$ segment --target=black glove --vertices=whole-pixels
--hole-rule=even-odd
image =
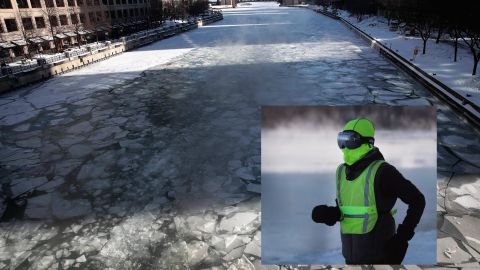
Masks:
[[[414,230],[406,227],[402,224],[400,224],[395,235],[386,243],[385,249],[386,259],[385,263],[397,265],[401,264],[406,254],[408,247],[408,241],[413,238],[414,234]]]
[[[312,211],[312,220],[317,223],[325,223],[326,225],[333,226],[336,222],[340,220],[341,214],[340,210],[338,206],[334,207],[330,207],[326,205],[317,205]]]

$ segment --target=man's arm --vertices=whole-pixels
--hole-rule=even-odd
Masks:
[[[407,214],[403,221],[399,226],[399,230],[407,236],[409,241],[413,236],[414,231],[420,220],[426,204],[424,195],[419,191],[417,187],[408,180],[404,178],[402,174],[393,166],[389,164],[385,164],[380,172],[380,176],[383,180],[381,184],[382,193],[388,196],[398,198],[403,202],[408,205]]]
[[[398,198],[403,202],[408,205],[407,213],[402,223],[398,227],[394,236],[387,244],[386,248],[387,254],[387,263],[396,264],[400,264],[404,259],[408,245],[408,241],[412,239],[414,235],[414,231],[420,220],[426,204],[424,195],[419,191],[417,187],[408,180],[404,178],[402,174],[393,166],[389,164],[385,164],[379,172],[379,178],[382,180],[380,184],[382,195],[393,198]]]

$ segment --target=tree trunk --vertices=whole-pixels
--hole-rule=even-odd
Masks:
[[[443,32],[443,29],[439,29],[438,34],[437,32],[436,44],[438,44],[440,39]]]
[[[477,75],[476,74],[477,66],[480,59],[480,53],[476,56],[478,57],[474,57],[474,65],[472,73],[473,76]]]
[[[51,27],[51,23],[49,20],[50,25],[50,29],[52,37],[52,40],[54,44],[54,49],[55,53],[58,52],[57,45],[55,41],[54,31],[52,25]]]
[[[423,39],[423,50],[422,54],[425,54],[426,50],[426,46],[427,42],[428,39]]]
[[[456,35],[454,45],[454,62],[458,61],[457,60],[458,44],[458,38]]]

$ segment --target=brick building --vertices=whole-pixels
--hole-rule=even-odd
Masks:
[[[100,40],[125,34],[146,28],[150,17],[150,0],[0,0],[0,58],[12,60],[26,54],[50,51],[56,48],[60,50],[70,46],[74,46],[90,41]]]

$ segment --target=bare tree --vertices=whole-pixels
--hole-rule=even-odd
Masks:
[[[49,26],[50,33],[54,43],[54,48],[55,52],[58,52],[57,42],[56,44],[55,40],[55,31],[59,24],[58,17],[58,12],[56,8],[53,3],[53,0],[46,0],[45,2],[46,6],[42,8],[42,11],[45,16],[47,16],[48,28]]]
[[[418,22],[413,25],[415,30],[419,33],[421,38],[423,42],[423,47],[422,54],[425,54],[426,52],[426,47],[428,39],[431,37],[433,30],[433,25],[431,22],[427,21],[420,21],[422,22]]]
[[[432,35],[435,26],[438,18],[435,14],[432,13],[431,7],[434,5],[433,0],[424,0],[422,1],[414,2],[413,7],[412,13],[413,25],[414,29],[419,33],[421,38],[423,42],[423,47],[422,54],[425,54],[427,42]]]
[[[81,38],[80,31],[84,31],[84,27],[80,20],[78,16],[77,11],[74,7],[70,7],[69,9],[68,7],[68,13],[71,19],[72,24],[74,31],[76,34],[77,44],[80,49],[81,46]]]
[[[462,39],[468,46],[472,54],[474,64],[473,68],[472,75],[476,75],[477,66],[480,59],[480,32],[473,29],[467,29],[463,31],[458,32],[460,33],[459,34]]]
[[[21,10],[20,12],[19,10],[20,20],[20,31],[24,40],[25,40],[28,52],[26,56],[30,59],[32,58],[31,52],[35,45],[30,44],[29,41],[31,38],[35,37],[35,31],[33,27],[32,17],[31,13],[27,10]]]
[[[454,41],[454,62],[458,61],[457,60],[458,48],[458,40],[460,37],[459,28],[456,26],[451,26],[449,29],[449,35]]]

